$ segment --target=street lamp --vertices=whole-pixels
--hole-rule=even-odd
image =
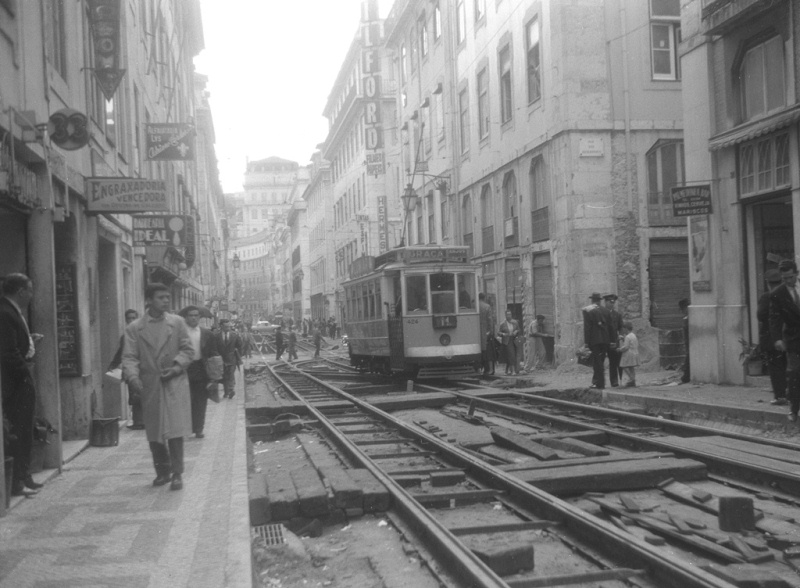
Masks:
[[[408,215],[416,208],[418,196],[413,188],[411,183],[408,183],[401,197],[404,207],[404,219],[403,230],[400,243],[401,248],[405,246],[405,239],[408,223]]]

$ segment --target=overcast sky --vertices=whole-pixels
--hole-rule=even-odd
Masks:
[[[275,156],[307,164],[317,145],[326,139],[327,121],[322,115],[328,95],[349,47],[358,29],[360,17],[360,0],[201,0],[206,49],[195,60],[197,71],[209,76],[210,101],[215,125],[217,154],[223,190],[227,193],[241,190],[246,161]],[[392,4],[391,0],[380,0],[380,15],[385,18]]]

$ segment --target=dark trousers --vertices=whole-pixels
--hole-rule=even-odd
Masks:
[[[183,437],[167,439],[167,444],[156,442],[149,443],[156,472],[158,476],[165,476],[171,473],[181,475],[184,471],[184,456]]]
[[[233,397],[235,393],[235,377],[236,365],[229,365],[225,364],[223,370],[223,384],[224,396],[229,397]]]
[[[276,346],[276,361],[279,361],[284,351],[284,350],[283,346]]]
[[[797,414],[800,410],[800,352],[794,351],[786,351],[786,357],[787,361],[786,376],[787,391],[790,404],[790,409],[792,413]]]
[[[593,370],[592,385],[600,389],[605,388],[605,361],[609,348],[609,344],[594,344],[589,346],[592,353],[592,362]]]
[[[607,353],[609,362],[609,378],[611,386],[619,386],[619,379],[621,372],[619,365],[621,358],[621,354],[618,349],[614,348],[614,349],[609,348]]]
[[[786,398],[787,381],[787,361],[785,352],[781,352],[774,349],[766,352],[767,364],[773,393],[775,399],[781,399]]]
[[[33,435],[35,400],[35,389],[32,382],[25,382],[21,386],[5,391],[3,405],[4,415],[8,420],[11,426],[11,432],[15,438],[8,441],[6,457],[13,457],[13,477],[15,485],[20,484],[30,475],[30,464],[33,441]]]
[[[297,360],[298,358],[296,347],[290,345],[288,348],[288,361]]]
[[[320,352],[321,344],[322,343],[318,342],[316,343],[315,344],[315,352],[314,357],[318,357],[320,356]]]
[[[193,433],[202,433],[204,429],[205,418],[208,400],[208,393],[207,389],[208,381],[204,379],[194,380],[190,379],[189,382],[190,387],[191,405],[192,429]]]

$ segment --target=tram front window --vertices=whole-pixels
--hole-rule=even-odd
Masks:
[[[430,274],[432,307],[434,314],[450,314],[455,313],[455,275],[451,273]]]
[[[406,276],[406,293],[407,297],[406,306],[406,312],[411,313],[427,312],[427,276],[422,275],[416,276]]]
[[[475,310],[476,297],[475,294],[475,282],[473,274],[458,274],[458,304],[460,310]]]

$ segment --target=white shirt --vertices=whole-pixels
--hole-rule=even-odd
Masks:
[[[201,330],[199,326],[192,328],[187,325],[187,331],[193,347],[194,351],[193,360],[197,360],[201,359],[202,355],[201,346]]]

